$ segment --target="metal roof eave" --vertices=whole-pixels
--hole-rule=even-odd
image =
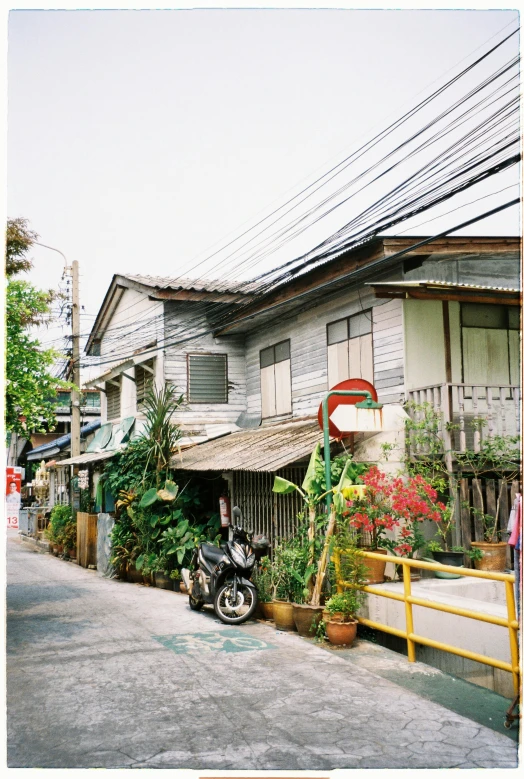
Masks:
[[[415,281],[368,282],[364,285],[372,288],[376,298],[389,298],[427,300],[442,300],[494,304],[521,305],[521,292],[518,288],[468,284],[456,282],[449,282],[434,280],[421,280]]]

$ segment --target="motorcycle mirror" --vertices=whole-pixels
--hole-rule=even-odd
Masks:
[[[240,523],[242,520],[242,513],[239,507],[235,506],[232,510],[232,515],[234,519],[239,521]]]

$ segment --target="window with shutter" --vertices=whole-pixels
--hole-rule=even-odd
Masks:
[[[463,382],[467,385],[490,385],[518,383],[520,374],[519,343],[520,313],[518,308],[488,304],[461,303]],[[493,399],[499,399],[499,392],[493,389]],[[484,391],[478,390],[478,397],[485,397]],[[466,391],[468,397],[471,390],[467,386]]]
[[[106,393],[107,415],[107,419],[110,420],[118,419],[120,417],[121,409],[121,389],[120,384],[106,383]]]
[[[153,386],[154,382],[154,360],[150,360],[142,364],[135,366],[136,399],[137,407],[137,411],[142,408],[146,395]]]
[[[290,341],[286,340],[260,351],[262,419],[292,413],[291,377],[290,348]]]
[[[227,354],[189,354],[188,359],[188,402],[193,403],[223,404],[228,402]]]
[[[331,388],[340,382],[349,378],[362,378],[372,383],[374,379],[372,336],[372,311],[370,309],[341,320],[336,321],[327,325],[328,360],[328,386]]]

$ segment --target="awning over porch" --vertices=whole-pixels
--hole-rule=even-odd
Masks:
[[[116,454],[118,450],[116,449],[111,451],[93,452],[89,452],[73,457],[62,460],[56,462],[56,467],[60,466],[77,465],[88,464],[107,459]]]
[[[521,305],[521,294],[519,288],[488,286],[432,280],[414,281],[369,282],[365,285],[371,287],[376,297],[381,298],[391,298],[429,300],[441,300],[479,303],[517,305]]]
[[[323,435],[316,418],[266,426],[253,430],[232,433],[223,437],[194,446],[174,456],[171,461],[171,467],[181,470],[202,471],[240,471],[273,472],[309,456],[316,443],[322,442]]]

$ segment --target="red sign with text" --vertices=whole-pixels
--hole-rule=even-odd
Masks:
[[[7,527],[10,528],[18,529],[19,525],[19,513],[21,502],[21,469],[18,467],[6,467],[6,488],[5,499],[7,522]]]

